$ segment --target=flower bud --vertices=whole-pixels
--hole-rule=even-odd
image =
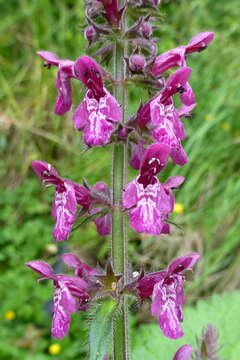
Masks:
[[[185,345],[180,348],[179,348],[174,357],[173,360],[189,360],[191,355],[193,351],[192,346],[188,345]]]
[[[144,71],[146,65],[146,61],[144,56],[136,54],[135,55],[131,55],[129,59],[129,67],[132,72],[136,73],[140,73]]]
[[[150,23],[148,22],[143,22],[139,30],[139,32],[142,37],[149,38],[152,34],[152,27]]]
[[[84,35],[85,39],[91,44],[96,38],[97,33],[96,32],[93,26],[88,26],[85,30]]]

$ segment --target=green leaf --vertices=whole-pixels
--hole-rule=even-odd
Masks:
[[[196,350],[196,337],[201,338],[202,328],[209,324],[212,324],[217,327],[219,334],[219,350],[218,354],[220,359],[235,360],[240,360],[240,347],[239,338],[240,338],[239,315],[240,291],[218,295],[214,295],[207,301],[199,300],[195,307],[186,307],[184,310],[184,319],[183,323],[184,337],[174,340],[164,337],[160,329],[158,324],[145,324],[138,327],[132,334],[132,360],[142,359],[161,360],[171,360],[179,347],[185,344],[191,344]]]
[[[101,304],[97,306],[92,319],[90,330],[90,360],[102,360],[104,356],[109,350],[109,345],[111,337],[112,329],[112,322],[113,316],[117,307],[117,302],[112,298],[106,298]]]

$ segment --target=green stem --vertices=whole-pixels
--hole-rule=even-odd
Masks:
[[[127,179],[127,143],[116,143],[113,147],[112,180],[112,202],[113,206],[112,219],[111,252],[114,269],[115,272],[123,274],[124,283],[126,283],[128,276],[128,244],[126,224],[126,215],[121,211],[122,197],[122,191]],[[123,297],[119,306],[119,312],[113,322],[113,360],[129,360],[128,339],[128,301],[126,296]],[[127,49],[124,40],[115,44],[114,57],[114,79],[120,82],[114,88],[114,95],[122,108],[123,116],[123,123],[126,119],[127,113],[127,88],[123,81],[126,77],[125,63],[123,57],[127,55]],[[124,31],[125,25],[125,21],[123,18],[122,27],[122,34]]]

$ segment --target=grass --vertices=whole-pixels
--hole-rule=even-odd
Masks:
[[[51,198],[49,191],[41,189],[39,181],[35,179],[30,168],[31,160],[43,159],[54,164],[63,176],[79,182],[84,176],[91,185],[100,180],[110,182],[109,164],[111,155],[108,148],[84,151],[80,135],[73,130],[71,116],[58,117],[52,113],[55,99],[55,71],[43,69],[40,59],[34,54],[38,49],[46,49],[56,52],[59,56],[74,59],[83,53],[86,44],[78,25],[83,23],[82,1],[32,0],[7,1],[0,1],[2,17],[0,25],[0,100],[2,105],[0,112],[0,148],[2,155],[0,162],[0,180],[5,190],[0,199],[1,211],[0,220],[3,229],[1,235],[0,270],[2,274],[0,289],[7,294],[2,306],[2,314],[10,308],[18,312],[12,341],[25,331],[25,324],[37,323],[37,327],[49,328],[49,320],[42,320],[41,305],[51,290],[47,285],[43,292],[35,289],[35,278],[23,268],[23,261],[42,257],[54,264],[57,256],[48,254],[46,249],[51,240],[52,221],[49,217]],[[189,57],[188,63],[192,68],[191,84],[195,92],[198,105],[192,118],[185,120],[188,138],[183,144],[189,156],[189,163],[182,168],[170,164],[162,176],[182,174],[187,178],[184,186],[176,194],[177,202],[182,203],[185,209],[184,214],[174,214],[171,219],[183,228],[173,227],[173,236],[156,238],[131,233],[130,257],[135,267],[144,266],[151,269],[156,269],[168,263],[174,256],[190,251],[200,251],[203,255],[195,280],[189,289],[188,301],[195,301],[199,296],[208,297],[214,292],[230,291],[239,287],[238,265],[240,260],[238,207],[240,186],[239,169],[240,131],[238,90],[240,86],[238,67],[239,51],[236,44],[240,34],[237,10],[238,0],[229,2],[209,0],[174,0],[162,2],[163,21],[157,25],[162,39],[158,50],[164,51],[181,44],[186,44],[190,38],[199,32],[207,30],[215,30],[215,40],[205,52]],[[94,228],[89,224],[74,234],[70,245],[94,265],[99,257],[102,261],[107,257],[108,243],[97,236]],[[135,92],[131,93],[131,110],[136,109],[140,95]],[[76,82],[74,105],[79,104],[79,97],[84,93]],[[45,337],[39,349],[46,352],[49,340]],[[9,355],[13,350],[9,344],[7,359],[16,359],[17,355]],[[3,339],[9,338],[10,330],[1,335]],[[16,296],[20,291],[23,295],[16,302]],[[132,170],[128,176],[132,178],[136,175]],[[26,304],[32,299],[31,307]]]

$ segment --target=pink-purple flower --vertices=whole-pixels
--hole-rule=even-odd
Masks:
[[[100,272],[96,269],[82,262],[78,256],[74,254],[70,253],[67,253],[63,255],[62,254],[61,259],[66,265],[75,269],[75,275],[79,276],[84,279],[88,281],[90,276],[98,275],[99,273]]]
[[[53,336],[59,339],[63,338],[68,332],[71,320],[71,314],[81,310],[85,311],[87,304],[91,298],[90,293],[92,288],[96,287],[96,281],[94,284],[90,271],[88,271],[88,278],[86,274],[84,279],[79,276],[72,276],[57,274],[59,275],[54,274],[52,268],[46,263],[42,261],[32,261],[25,264],[30,268],[41,275],[41,280],[45,279],[49,279],[53,280],[54,288],[53,310],[52,329],[52,336]],[[83,267],[88,265],[82,264]]]
[[[85,186],[83,186],[71,181],[60,177],[55,169],[48,163],[41,161],[33,161],[32,167],[37,176],[41,179],[45,185],[51,185],[55,186],[55,195],[52,207],[52,216],[55,221],[53,236],[57,242],[67,240],[70,235],[77,216],[78,205],[85,209],[88,215],[97,214],[93,221],[95,222],[99,235],[105,235],[110,232],[111,224],[111,219],[109,213],[101,214],[102,207],[109,205],[110,197],[109,190],[106,184],[101,182],[96,184],[93,188],[90,189]]]
[[[55,185],[55,195],[52,207],[52,216],[55,221],[53,235],[56,241],[62,241],[67,240],[71,232],[72,228],[77,216],[77,206],[78,204],[84,207],[88,207],[90,203],[89,200],[89,191],[85,187],[75,183],[69,180],[61,178],[58,174],[56,170],[49,164],[45,162],[41,161],[33,161],[32,167],[37,176],[42,179],[44,184],[49,185]]]
[[[162,233],[169,233],[169,226],[166,222],[169,217],[169,213],[173,211],[174,197],[172,193],[172,189],[180,185],[184,181],[184,177],[176,177],[170,178],[166,184],[161,184],[156,176],[165,166],[169,157],[170,149],[167,145],[155,143],[149,146],[145,152],[140,167],[140,175],[135,179],[126,185],[123,194],[123,205],[128,211],[131,226],[133,227],[135,231],[155,235],[159,235]]]
[[[185,278],[184,271],[191,270],[194,265],[199,259],[200,255],[196,253],[193,253],[179,258],[171,262],[167,270],[160,271],[155,273],[148,274],[139,279],[137,286],[139,295],[141,299],[144,299],[151,296],[152,298],[152,305],[151,307],[152,315],[157,318],[161,329],[164,335],[169,338],[176,339],[184,335],[180,324],[183,320],[182,307],[184,303],[184,289],[183,287]]]
[[[97,182],[91,189],[90,193],[90,197],[91,201],[90,200],[89,214],[94,215],[100,214],[94,218],[94,222],[97,228],[98,233],[101,235],[106,235],[110,234],[111,230],[111,214],[110,212],[106,214],[101,214],[104,209],[103,205],[104,207],[110,207],[111,203],[110,194],[110,190],[108,186],[103,182]]]
[[[120,107],[117,103],[116,99],[104,88],[102,70],[95,60],[87,56],[82,56],[76,60],[74,67],[74,71],[78,79],[82,81],[87,86],[88,90],[82,103],[77,108],[73,116],[74,125],[76,129],[83,131],[83,139],[86,145],[90,147],[95,146],[101,146],[106,145],[109,141],[116,124],[120,121],[122,115]]]
[[[139,109],[137,116],[137,122],[139,127],[143,129],[146,127],[155,141],[170,147],[170,155],[176,164],[183,165],[188,161],[187,156],[180,142],[186,137],[183,123],[180,121],[180,117],[188,115],[195,105],[195,99],[194,94],[188,82],[188,79],[191,73],[191,68],[182,67],[168,78],[165,88],[151,99]],[[180,99],[184,105],[178,109],[175,108],[172,96],[177,93],[180,93]]]
[[[125,8],[119,9],[118,4],[118,0],[99,0],[99,2],[101,2],[104,8],[105,12],[105,16],[109,23],[112,25],[118,26],[124,9]]]
[[[186,46],[180,46],[163,53],[161,55],[157,56],[150,71],[151,71],[152,75],[157,76],[163,72],[173,67],[179,67],[186,66],[186,55],[195,52],[203,51],[214,38],[214,32],[204,32],[198,34],[192,38]]]
[[[55,106],[55,113],[58,115],[62,115],[71,109],[72,101],[72,94],[71,81],[70,79],[75,77],[73,69],[74,62],[66,59],[61,59],[55,54],[51,52],[47,51],[38,51],[37,54],[43,59],[45,63],[44,63],[46,67],[57,66],[58,68],[56,86],[58,94]]]

